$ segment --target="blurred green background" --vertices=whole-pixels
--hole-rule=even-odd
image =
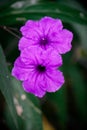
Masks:
[[[85,1],[75,0],[18,0],[0,0],[0,129],[9,130],[87,130],[87,9],[87,5]],[[74,38],[72,44],[72,50],[66,54],[62,55],[63,59],[63,66],[60,68],[64,74],[65,79],[65,83],[62,88],[58,91],[54,93],[47,93],[46,96],[41,99],[39,99],[32,94],[28,94],[23,91],[20,81],[18,81],[11,76],[11,70],[13,66],[15,59],[19,56],[18,45],[19,38],[22,36],[19,30],[22,25],[24,25],[25,21],[29,19],[38,20],[44,16],[50,16],[54,18],[59,18],[62,20],[64,27],[72,31],[74,35]]]

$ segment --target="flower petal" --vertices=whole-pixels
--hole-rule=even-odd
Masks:
[[[25,23],[25,25],[20,28],[20,30],[24,36],[26,36],[28,31],[33,28],[38,26],[38,22],[37,21],[29,20]]]
[[[39,41],[37,40],[41,37],[40,36],[42,33],[39,29],[38,21],[36,21],[28,20],[25,24],[25,25],[20,28],[20,32],[21,31],[23,36],[32,40],[37,41]]]
[[[49,92],[54,92],[60,89],[64,83],[64,77],[62,73],[63,72],[58,71],[60,70],[57,70],[53,71],[47,74],[46,79],[46,87],[47,85],[46,91]],[[50,73],[51,73],[51,74],[50,75]]]
[[[23,37],[19,40],[19,46],[18,44],[19,50],[23,50],[25,48],[29,47],[33,45],[36,45],[37,43],[37,41]]]
[[[36,96],[40,97],[40,98],[44,96],[46,92],[42,89],[42,84],[40,84],[41,81],[39,77],[38,79],[38,77],[35,73],[32,78],[32,76],[29,77],[29,79],[23,82],[23,87],[26,92],[29,92],[35,95]],[[39,81],[40,81],[40,82],[39,83]]]
[[[54,48],[61,54],[63,54],[71,50],[72,44],[71,46],[71,42],[73,38],[73,36],[72,32],[68,31],[67,29],[63,29],[63,30],[55,34],[55,36],[52,36],[52,34],[50,35],[49,33],[50,36],[51,44],[53,47]]]
[[[18,79],[23,81],[24,80],[28,79],[28,78],[29,72],[28,74],[29,70],[28,66],[24,66],[26,65],[21,61],[20,57],[18,57],[15,62],[14,65],[13,69],[12,70],[12,75]]]
[[[41,63],[41,57],[40,59],[41,55],[41,52],[42,54],[41,48],[36,47],[32,46],[31,47],[25,48],[25,49],[21,51],[21,55],[20,56],[22,61],[26,64],[31,64],[32,66],[32,64],[36,65],[40,63]]]
[[[63,27],[62,23],[60,19],[56,19],[49,17],[45,16],[47,17],[42,18],[39,22],[41,28],[45,35],[46,35],[51,31],[55,31],[56,30],[57,31],[62,29]]]
[[[42,58],[43,60],[45,65],[49,67],[57,67],[57,68],[61,66],[62,64],[62,58],[60,54],[58,54],[58,52],[52,48],[47,49],[45,52],[44,50],[42,54]]]

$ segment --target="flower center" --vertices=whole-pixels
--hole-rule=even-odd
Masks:
[[[37,69],[39,72],[45,72],[46,68],[45,66],[39,65],[38,64]]]
[[[40,39],[40,45],[42,46],[46,46],[48,43],[48,39],[47,38],[44,38]]]

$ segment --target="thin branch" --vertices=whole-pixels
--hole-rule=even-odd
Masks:
[[[5,26],[0,26],[2,28],[6,31],[8,32],[17,38],[19,39],[21,38],[7,27]]]
[[[6,27],[9,29],[14,31],[18,33],[20,33],[17,28],[10,27]]]

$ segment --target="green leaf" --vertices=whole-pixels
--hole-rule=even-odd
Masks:
[[[20,130],[22,125],[23,125],[23,130],[42,130],[42,125],[41,112],[39,108],[39,103],[36,97],[30,94],[26,94],[23,89],[20,82],[15,79],[10,76],[12,75],[10,75],[8,70],[7,67],[4,54],[3,53],[1,46],[0,48],[0,89],[8,105],[10,112],[11,116],[13,116],[9,119],[8,123],[9,121],[11,124],[11,120],[12,118],[12,125],[8,124],[12,130],[14,129],[12,128],[16,128],[16,130]],[[17,110],[17,114],[16,112]]]
[[[23,89],[20,82],[13,78],[12,79],[13,87],[14,95],[14,99],[17,111],[18,114],[23,121],[24,125],[24,130],[42,130],[42,122],[41,115],[41,111],[39,107],[39,106],[38,102],[39,103],[36,97],[30,94],[26,94]]]
[[[4,54],[3,53],[1,46],[0,47],[0,89],[7,103],[12,117],[14,124],[15,128],[18,130],[19,130],[19,125],[18,125],[16,112],[13,100],[12,92],[13,93],[11,81],[9,72],[8,71],[6,63]]]
[[[49,94],[47,95],[47,99],[53,103],[54,104],[55,104],[57,112],[56,112],[59,119],[59,123],[60,123],[62,129],[64,129],[66,126],[66,124],[68,120],[68,115],[67,111],[68,113],[67,108],[67,99],[66,90],[66,86],[62,86],[62,88],[58,91],[54,93]]]
[[[73,100],[75,107],[75,108],[77,112],[79,115],[80,119],[86,119],[87,110],[86,99],[86,85],[84,81],[84,77],[82,76],[84,76],[79,67],[77,63],[76,65],[74,60],[72,60],[72,51],[63,56],[63,64],[64,62],[62,69],[66,79],[67,79],[66,85],[68,86],[68,90],[70,90],[71,94],[72,94],[70,98],[71,98],[71,102],[72,102],[72,98],[75,100]],[[73,94],[73,98],[72,96]]]
[[[77,67],[73,65],[72,67],[71,65],[69,69],[68,67],[69,76],[71,79],[72,91],[74,95],[74,97],[77,107],[79,113],[82,120],[85,119],[86,119],[87,108],[86,103],[86,86],[84,82],[83,77],[80,72],[78,68]]]
[[[1,10],[0,17],[0,24],[2,25],[6,25],[22,23],[22,24],[28,19],[38,19],[44,16],[51,16],[55,18],[59,18],[63,20],[65,22],[71,22],[71,23],[73,22],[82,24],[87,25],[87,15],[86,13],[79,10],[75,8],[71,7],[69,7],[69,6],[54,2],[40,3],[32,5],[30,5],[30,3],[26,1],[25,2],[23,1],[19,1],[21,2],[17,2],[13,4],[9,7],[7,9]],[[20,3],[20,7],[19,5]]]
[[[85,26],[77,24],[72,24],[72,25],[76,30],[79,37],[80,41],[79,41],[83,49],[87,52],[87,26]]]

